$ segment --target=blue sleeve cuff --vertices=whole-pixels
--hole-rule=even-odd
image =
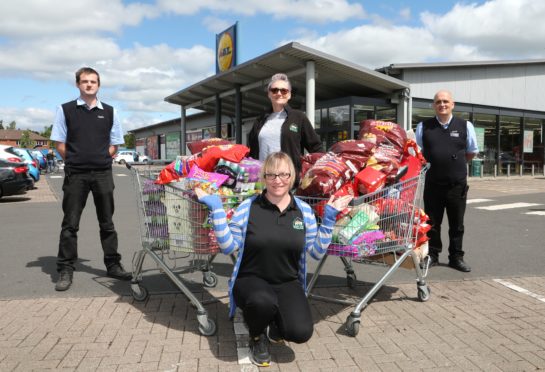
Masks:
[[[222,209],[223,208],[221,200],[219,196],[215,195],[207,195],[199,199],[199,202],[206,204],[210,210]]]
[[[336,217],[340,211],[339,211],[330,205],[326,203],[323,220],[322,224],[323,224],[330,227],[334,226],[336,221]]]

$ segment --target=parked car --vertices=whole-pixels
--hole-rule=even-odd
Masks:
[[[28,166],[22,162],[15,162],[3,159],[0,158],[0,197],[14,195],[23,194],[30,188],[31,188],[34,182],[28,174]]]
[[[31,150],[31,152],[35,159],[37,159],[39,163],[39,167],[42,171],[46,169],[47,167],[47,161],[44,154],[40,151],[38,150]]]
[[[8,160],[12,162],[21,162],[23,161],[18,154],[14,151],[14,147],[9,145],[0,145],[0,159]]]
[[[123,164],[135,162],[143,162],[145,163],[149,161],[149,159],[147,156],[140,153],[134,150],[122,150],[117,153],[114,157],[114,162],[118,163],[119,164]]]
[[[20,148],[14,148],[14,151],[22,158],[24,163],[26,163],[28,167],[28,171],[29,175],[33,178],[34,182],[38,182],[40,178],[40,173],[39,164],[37,160],[32,156],[31,150]]]

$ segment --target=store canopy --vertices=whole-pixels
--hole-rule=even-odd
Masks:
[[[215,114],[217,96],[221,99],[222,115],[235,116],[235,88],[240,87],[242,105],[241,112],[242,117],[251,117],[259,115],[271,107],[265,91],[270,78],[274,73],[283,72],[289,76],[293,90],[290,103],[293,107],[305,109],[305,105],[308,61],[313,61],[315,73],[315,102],[351,96],[357,96],[379,98],[392,98],[402,94],[407,95],[409,84],[405,82],[359,65],[316,50],[295,42],[292,42],[263,55],[234,67],[228,71],[214,75],[165,98],[165,101],[182,106],[186,110],[192,108]]]

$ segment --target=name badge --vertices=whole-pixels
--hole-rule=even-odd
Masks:
[[[102,115],[98,115],[97,118],[100,119],[104,119],[104,116]]]
[[[298,132],[298,128],[296,124],[290,124],[289,129],[290,131],[298,133],[296,132]]]
[[[293,229],[298,230],[302,230],[304,229],[304,225],[303,220],[297,217],[293,221]]]
[[[450,133],[450,136],[453,137],[458,137],[460,136],[459,132],[455,131],[454,131]]]

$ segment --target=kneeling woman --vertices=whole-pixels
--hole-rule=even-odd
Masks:
[[[270,365],[269,341],[276,342],[288,341],[302,344],[312,337],[313,323],[310,308],[305,292],[306,280],[306,254],[317,260],[323,256],[331,239],[337,213],[347,207],[352,197],[331,198],[325,208],[322,224],[318,228],[313,211],[307,203],[290,194],[296,177],[294,166],[289,156],[281,151],[269,155],[264,162],[261,172],[265,187],[263,194],[242,201],[228,225],[220,197],[211,195],[199,189],[195,190],[200,201],[209,207],[214,231],[222,252],[228,254],[239,251],[229,286],[230,304],[230,316],[233,317],[236,307],[241,308],[250,333],[250,357],[253,363],[260,366]]]

